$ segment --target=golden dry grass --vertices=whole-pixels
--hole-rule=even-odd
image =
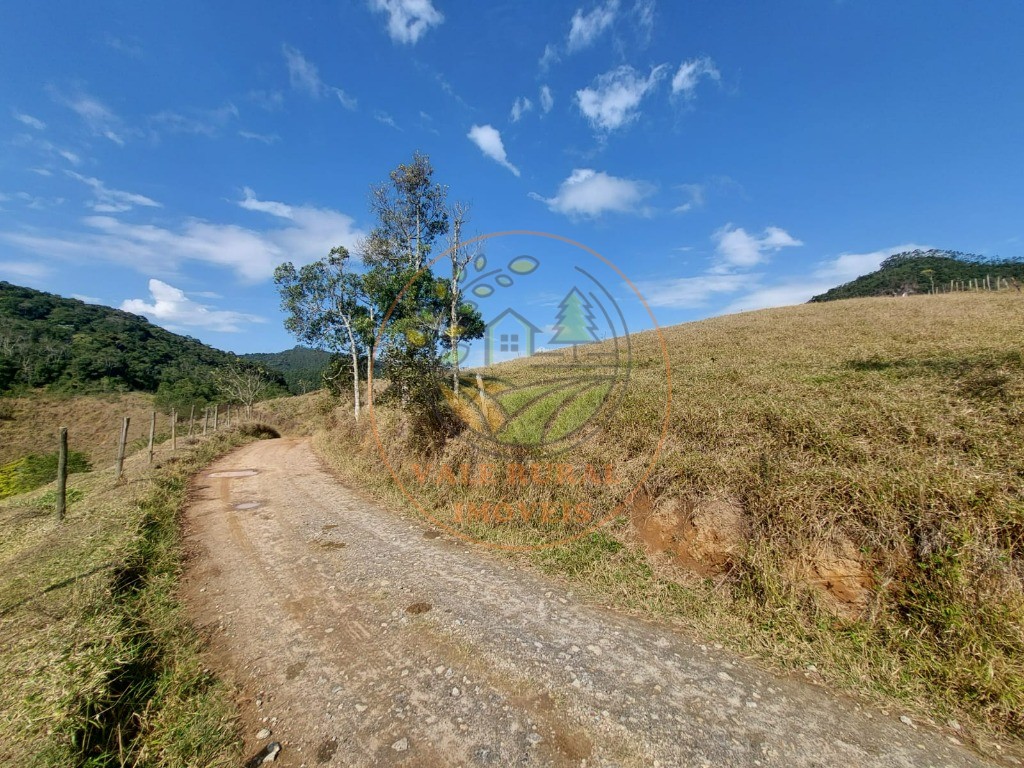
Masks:
[[[671,617],[697,631],[787,667],[814,664],[827,680],[1010,735],[1024,735],[1024,349],[1024,301],[1016,294],[987,293],[853,300],[745,313],[665,329],[671,362],[673,405],[659,463],[641,485],[647,512],[684,528],[712,518],[701,512],[727,500],[743,539],[711,579],[675,558],[646,549],[635,524],[637,510],[626,508],[609,526],[570,545],[539,551],[531,559],[543,568],[576,580],[601,598],[634,610]],[[459,525],[455,516],[460,503],[486,503],[494,488],[417,481],[417,465],[493,463],[469,431],[452,440],[438,453],[417,439],[406,418],[389,408],[377,408],[375,431],[365,418],[355,425],[344,403],[335,410],[317,442],[322,452],[346,476],[408,506],[390,473],[382,469],[382,454],[429,515],[480,539],[503,545],[536,543],[572,532],[572,526],[519,524],[479,518]],[[565,461],[614,465],[622,481],[614,487],[528,486],[516,490],[523,501],[612,504],[646,472],[644,459],[656,446],[668,387],[655,333],[634,335],[631,385],[597,435],[573,448]],[[483,372],[524,387],[538,372],[526,359]]]
[[[142,393],[65,396],[41,392],[25,397],[3,399],[11,407],[12,417],[0,419],[0,465],[30,453],[47,453],[56,451],[58,430],[62,426],[68,427],[69,450],[84,451],[95,468],[114,464],[123,416],[131,417],[129,442],[148,438],[152,408],[152,396]],[[166,433],[169,429],[166,415],[158,417],[158,430]]]

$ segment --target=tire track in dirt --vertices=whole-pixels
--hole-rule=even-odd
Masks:
[[[441,536],[425,537],[426,529],[367,502],[337,483],[322,467],[306,440],[282,439],[253,443],[218,461],[196,480],[186,519],[188,567],[182,592],[195,620],[210,639],[212,668],[239,687],[248,754],[257,751],[256,730],[266,726],[284,746],[278,765],[713,766],[982,766],[987,762],[933,732],[908,728],[895,719],[801,681],[771,675],[733,655],[689,641],[664,628],[583,604],[558,583],[514,567],[478,549]],[[210,479],[210,472],[255,468],[254,475]]]

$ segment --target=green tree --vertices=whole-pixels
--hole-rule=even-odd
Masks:
[[[360,386],[359,361],[365,346],[366,316],[369,311],[359,302],[365,294],[362,278],[349,270],[350,254],[343,246],[333,247],[327,257],[297,270],[290,262],[280,265],[275,271],[274,277],[281,297],[281,307],[287,314],[284,326],[299,340],[338,354],[348,353],[351,363],[354,404],[354,416],[358,421],[360,414]]]

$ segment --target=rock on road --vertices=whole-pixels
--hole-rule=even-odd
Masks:
[[[194,621],[210,637],[210,665],[240,690],[247,757],[273,739],[284,744],[276,765],[553,766],[981,766],[989,763],[931,730],[915,728],[804,681],[773,675],[730,653],[693,642],[674,631],[584,603],[559,584],[374,505],[338,483],[323,467],[306,439],[276,439],[253,443],[216,462],[197,477],[186,518],[188,565],[182,592]]]

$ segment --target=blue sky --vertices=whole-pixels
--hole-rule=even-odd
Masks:
[[[473,203],[472,233],[525,229],[554,233],[588,245],[615,263],[640,288],[661,324],[805,300],[812,294],[871,270],[888,254],[911,246],[932,246],[992,255],[1021,256],[1024,231],[1024,4],[1011,0],[989,2],[821,0],[763,3],[678,0],[483,3],[448,0],[370,0],[363,2],[184,2],[171,3],[81,2],[5,3],[0,14],[0,279],[135,311],[166,327],[237,352],[279,350],[293,344],[283,329],[271,272],[280,261],[309,262],[338,244],[353,247],[371,226],[367,189],[417,150],[428,153],[452,197]],[[521,284],[508,300],[525,304],[550,302],[539,285]],[[651,325],[640,311],[630,317],[631,331]]]

